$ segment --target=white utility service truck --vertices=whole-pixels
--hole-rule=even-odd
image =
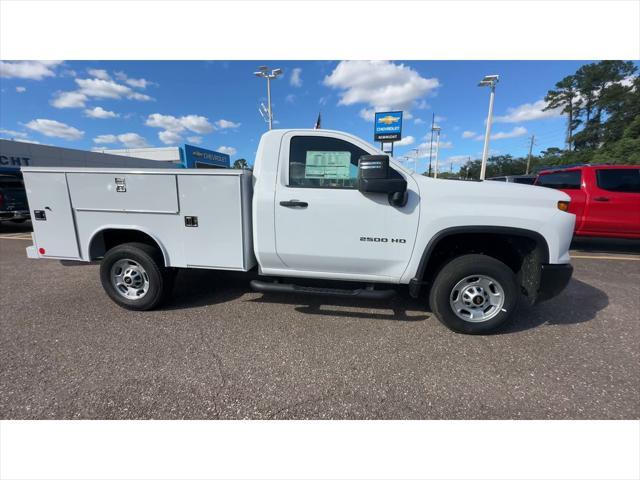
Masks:
[[[28,257],[84,261],[101,260],[100,276],[105,292],[120,306],[134,310],[153,309],[170,293],[177,268],[251,271],[257,266],[259,275],[250,284],[259,292],[287,292],[383,299],[392,296],[398,286],[407,284],[411,297],[427,296],[432,311],[448,328],[465,333],[486,333],[504,324],[513,314],[519,301],[537,302],[559,294],[572,275],[569,252],[575,217],[567,212],[569,196],[555,190],[526,185],[432,179],[412,173],[369,144],[347,133],[324,130],[272,130],[261,137],[253,170],[200,170],[56,168],[22,168],[34,227],[33,245],[27,248]],[[340,282],[340,287],[323,282],[319,287],[317,280]]]

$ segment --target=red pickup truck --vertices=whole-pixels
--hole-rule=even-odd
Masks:
[[[575,236],[611,237],[640,239],[640,166],[604,165],[585,165],[566,168],[540,171],[534,185],[562,190],[571,197],[569,212],[576,215]]]

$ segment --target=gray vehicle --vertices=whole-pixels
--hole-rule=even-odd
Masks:
[[[535,175],[508,175],[506,176],[501,176],[489,178],[487,180],[507,182],[508,183],[515,183],[533,185],[535,181],[536,177]]]
[[[30,215],[24,183],[20,178],[14,175],[0,175],[0,222],[8,221],[12,221],[16,223],[21,223],[29,219]]]

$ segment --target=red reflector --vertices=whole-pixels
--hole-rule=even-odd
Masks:
[[[40,247],[38,251],[39,251],[39,254],[44,255],[46,252],[44,248]]]

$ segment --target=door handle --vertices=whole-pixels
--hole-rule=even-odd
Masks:
[[[290,200],[288,201],[282,201],[281,200],[280,205],[285,207],[304,208],[308,207],[308,203],[306,202],[295,200]]]
[[[595,196],[594,201],[603,202],[608,202],[610,199],[608,197],[604,197],[602,196],[600,197],[596,197]]]

